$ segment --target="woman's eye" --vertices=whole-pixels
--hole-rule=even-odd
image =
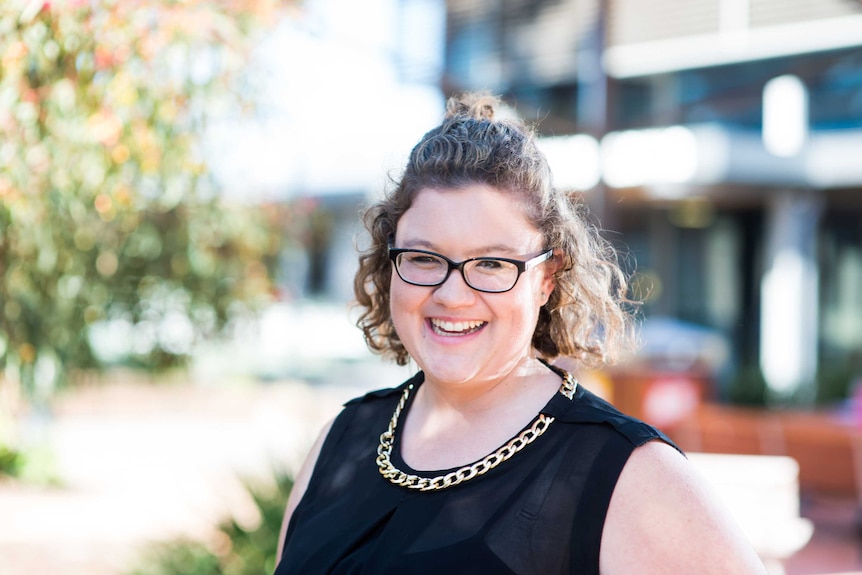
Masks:
[[[441,260],[432,256],[419,254],[416,254],[408,256],[407,261],[412,265],[427,267],[441,264]]]
[[[504,269],[504,262],[499,261],[495,260],[479,260],[476,265],[477,268],[483,271],[490,272],[499,271]]]

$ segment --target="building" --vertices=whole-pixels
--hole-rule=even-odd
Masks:
[[[447,0],[447,51],[443,90],[489,89],[503,94],[526,118],[536,120],[543,136],[588,135],[600,143],[600,154],[571,149],[568,155],[555,152],[552,163],[567,172],[584,168],[601,174],[601,181],[583,192],[585,199],[637,261],[637,281],[647,317],[666,316],[718,330],[730,345],[731,355],[719,377],[719,394],[743,401],[765,382],[771,400],[809,402],[844,396],[862,376],[862,4],[855,0]]]

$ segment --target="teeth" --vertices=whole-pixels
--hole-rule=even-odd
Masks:
[[[479,321],[449,322],[435,319],[431,319],[432,326],[437,333],[442,333],[442,332],[459,334],[472,331],[484,325],[487,322]]]

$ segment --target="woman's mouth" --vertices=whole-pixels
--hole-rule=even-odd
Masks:
[[[467,321],[453,322],[440,320],[431,318],[429,322],[432,330],[435,334],[446,337],[451,337],[468,335],[478,331],[488,323],[481,321]]]

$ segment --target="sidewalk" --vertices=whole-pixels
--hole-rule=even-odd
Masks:
[[[219,519],[231,512],[241,520],[255,521],[241,478],[270,479],[275,465],[296,471],[323,423],[336,414],[341,403],[359,392],[348,386],[311,386],[293,381],[267,385],[251,384],[239,386],[150,385],[119,383],[82,390],[58,401],[54,420],[45,432],[54,450],[63,488],[40,488],[0,482],[0,575],[38,575],[60,573],[67,575],[118,575],[130,568],[135,556],[148,542],[183,536],[205,539]]]
[[[823,574],[862,575],[862,527],[857,522],[859,518],[857,509],[852,500],[837,498],[821,497],[817,498],[802,498],[802,514],[814,523],[815,529],[812,537],[807,546],[785,562],[786,575],[804,575]]]

